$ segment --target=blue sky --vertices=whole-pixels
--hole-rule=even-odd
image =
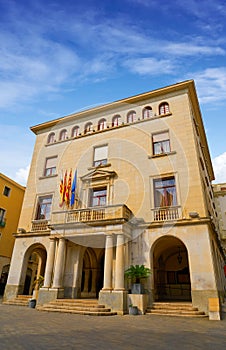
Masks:
[[[141,93],[189,79],[194,79],[196,86],[217,182],[226,182],[226,152],[225,133],[226,89],[226,5],[225,0],[99,0],[56,1],[40,0],[0,0],[0,118],[1,136],[0,140],[1,158],[1,166],[0,171],[25,186],[29,164],[31,160],[35,138],[29,128],[34,125],[72,113],[76,111]]]

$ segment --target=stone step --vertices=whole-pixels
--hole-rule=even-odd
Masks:
[[[86,310],[82,309],[80,310],[65,308],[50,308],[47,306],[38,306],[35,308],[39,311],[56,312],[58,312],[67,313],[85,315],[96,316],[110,316],[117,315],[117,313],[115,312],[113,312],[108,309],[104,309],[96,311],[92,310]]]
[[[163,309],[159,310],[161,309],[155,310],[157,309],[151,309],[153,310],[149,310],[148,312],[158,314],[173,314],[190,315],[204,315],[204,312],[200,311],[196,311],[182,310],[183,309],[179,310],[171,310]]]
[[[42,308],[55,309],[60,309],[65,310],[65,309],[69,310],[84,311],[107,312],[111,311],[111,309],[110,308],[106,308],[103,306],[99,307],[98,305],[89,307],[90,306],[76,305],[70,305],[62,303],[63,304],[55,303],[49,303],[41,306]],[[39,307],[40,306],[37,306],[37,310]]]
[[[147,308],[146,314],[159,315],[175,316],[192,317],[206,317],[208,316],[204,313],[205,312],[199,311],[197,307],[193,307],[191,303],[183,303],[177,302],[179,303],[171,302],[173,303],[167,302],[154,302],[152,306]]]
[[[15,300],[4,301],[3,304],[8,305],[24,306],[28,306],[29,300],[26,300],[26,301],[14,299]]]
[[[30,298],[31,300],[32,298],[32,296],[30,295],[18,295],[17,297],[11,300],[3,301],[3,304],[10,305],[24,306],[28,306]]]

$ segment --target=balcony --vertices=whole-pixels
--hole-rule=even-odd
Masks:
[[[79,209],[71,210],[66,213],[66,218],[65,222],[68,223],[81,223],[88,222],[92,223],[96,222],[100,223],[100,222],[120,220],[127,221],[133,216],[132,213],[129,208],[125,205],[109,205],[111,206],[101,207],[95,207],[84,209]]]
[[[177,220],[181,217],[180,208],[181,207],[175,206],[173,207],[161,207],[153,209],[153,214],[154,220],[155,222],[172,221]]]
[[[32,222],[32,226],[31,230],[32,232],[35,231],[46,231],[50,229],[48,227],[49,221],[44,219],[39,219],[41,220],[33,220]]]

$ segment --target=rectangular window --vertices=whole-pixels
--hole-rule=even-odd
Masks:
[[[0,227],[4,227],[5,225],[5,215],[6,211],[7,210],[0,208]]]
[[[104,188],[100,188],[94,189],[91,190],[90,199],[90,204],[92,207],[97,206],[104,206],[106,205],[107,193],[107,189],[105,186]]]
[[[57,156],[49,158],[46,159],[46,160],[44,172],[44,176],[51,176],[56,174],[56,168],[57,160]]]
[[[164,132],[156,134],[155,133],[152,137],[153,149],[153,154],[155,155],[169,153],[170,151],[170,147],[169,132],[167,131],[168,132]]]
[[[176,187],[175,182],[175,178],[173,177],[170,177],[166,178],[162,178],[154,180],[154,204],[156,208],[167,207],[176,206],[177,204]]]
[[[3,195],[7,197],[9,197],[11,189],[9,187],[5,186],[4,188]]]
[[[102,146],[96,147],[94,149],[94,160],[93,164],[96,168],[98,166],[107,164],[108,150],[108,146],[106,145]]]
[[[35,220],[43,220],[41,219],[49,220],[50,218],[52,202],[52,196],[46,196],[44,197],[39,197],[38,200],[36,216]]]

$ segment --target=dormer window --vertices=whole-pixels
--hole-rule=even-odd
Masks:
[[[169,108],[169,104],[166,102],[164,102],[160,104],[159,107],[159,115],[169,114],[168,113],[170,112]]]

